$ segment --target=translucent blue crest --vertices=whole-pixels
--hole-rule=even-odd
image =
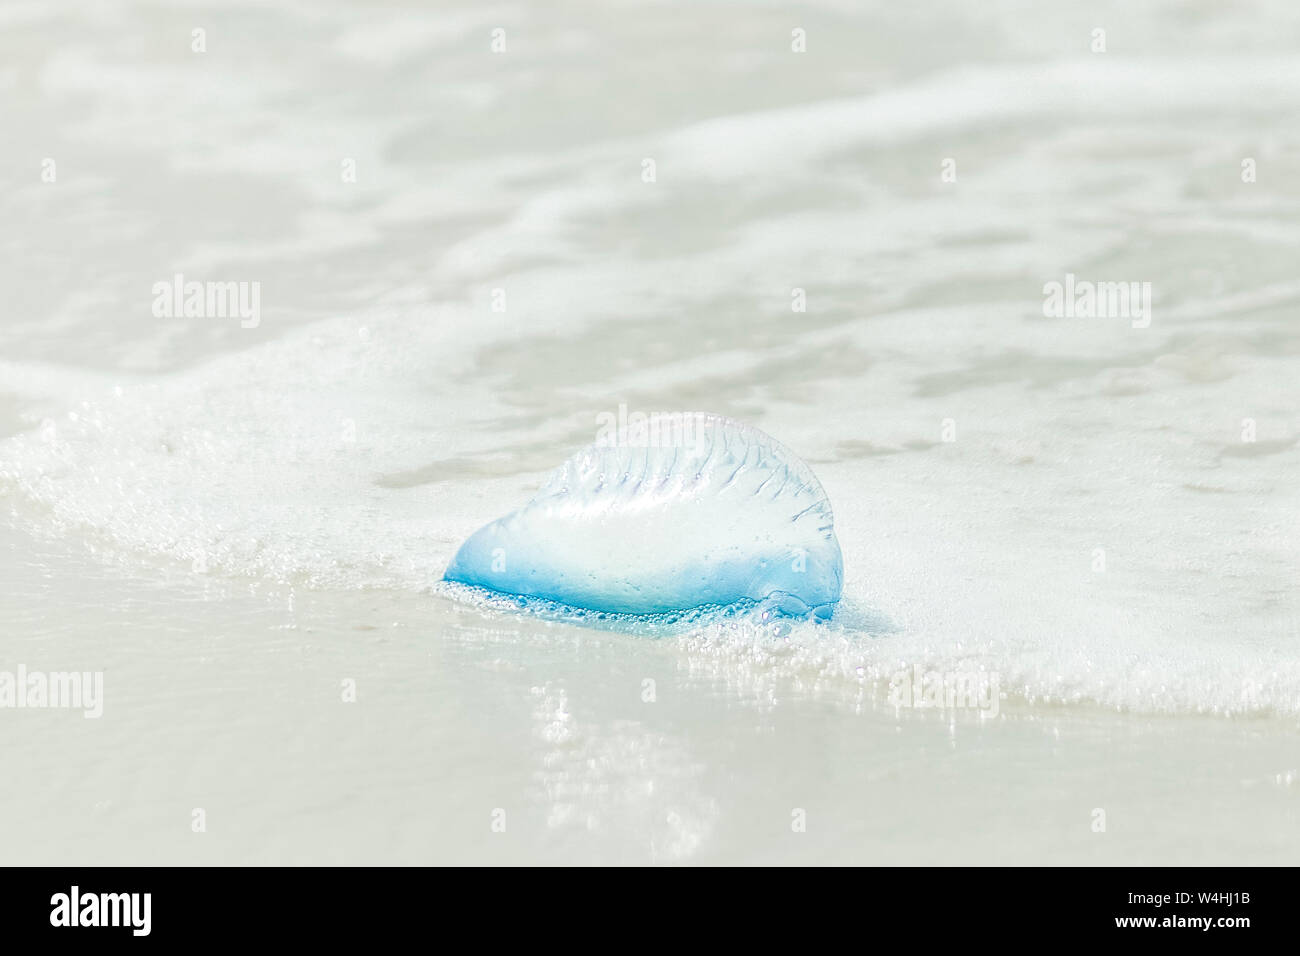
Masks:
[[[829,501],[808,465],[765,433],[718,415],[690,413],[672,416],[672,426],[609,437],[577,453],[553,473],[530,503],[480,529],[461,546],[446,572],[445,579],[502,593],[613,614],[654,615],[711,607],[750,606],[778,616],[829,618],[842,591],[842,560]]]

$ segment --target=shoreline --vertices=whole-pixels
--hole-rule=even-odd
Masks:
[[[1121,714],[1097,706],[1031,705],[1009,696],[998,716],[881,709],[870,692],[860,695],[702,647],[556,625],[527,628],[510,619],[385,592],[250,592],[227,583],[149,580],[76,551],[75,545],[33,542],[10,572],[18,585],[1,606],[7,627],[41,621],[12,647],[27,665],[53,668],[75,657],[105,674],[103,717],[92,722],[65,712],[0,712],[13,778],[47,782],[0,798],[0,833],[11,863],[113,864],[430,863],[802,863],[1281,864],[1300,852],[1300,767],[1294,765],[1295,722],[1285,719]],[[190,832],[191,812],[204,808],[207,832]],[[508,814],[505,834],[489,829],[496,808]],[[343,680],[355,681],[356,702],[341,702]],[[1093,832],[1095,810],[1105,810],[1105,832]],[[807,829],[794,832],[791,814],[801,809]]]

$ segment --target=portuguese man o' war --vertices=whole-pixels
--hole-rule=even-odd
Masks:
[[[832,510],[821,484],[803,461],[762,431],[722,416],[688,412],[678,417],[670,435],[646,434],[615,442],[600,441],[578,452],[555,471],[528,504],[480,529],[463,543],[445,573],[445,579],[491,591],[587,611],[621,615],[659,615],[719,608],[753,608],[765,616],[828,619],[840,597],[843,573],[841,551],[834,532]]]

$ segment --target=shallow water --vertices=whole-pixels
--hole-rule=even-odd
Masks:
[[[0,111],[5,127],[0,323],[1,666],[105,671],[105,715],[0,710],[0,827],[12,862],[1286,862],[1295,859],[1300,681],[1297,441],[1300,15],[1287,4],[1094,8],[1023,2],[909,13],[878,5],[591,4],[185,6],[7,4],[0,16]],[[481,605],[438,582],[457,545],[480,525],[516,507],[620,405],[643,412],[706,409],[757,425],[809,461],[834,505],[846,594],[834,621],[773,631],[735,623],[660,635],[578,627]],[[175,276],[260,283],[260,317],[156,317],[153,286]],[[1044,284],[1079,279],[1151,283],[1150,317],[1045,318]],[[911,708],[890,697],[899,672],[996,678],[998,707]],[[209,809],[207,833],[190,831],[192,808]],[[792,28],[807,30],[807,53],[790,52]],[[340,681],[356,680],[357,702],[341,703]],[[1100,24],[1108,51],[1088,50]]]

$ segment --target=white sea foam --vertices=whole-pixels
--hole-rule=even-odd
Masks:
[[[1025,404],[1015,383],[985,386],[984,409],[959,410],[957,442],[939,442],[939,423],[952,395],[917,398],[909,420],[898,421],[883,407],[828,417],[786,406],[762,424],[788,437],[814,464],[836,509],[846,568],[845,604],[831,625],[755,631],[743,624],[670,629],[686,655],[732,661],[734,674],[752,674],[757,663],[791,679],[814,677],[827,693],[884,686],[899,667],[993,670],[1013,696],[1173,712],[1300,713],[1300,667],[1290,655],[1296,639],[1289,581],[1288,454],[1230,458],[1231,436],[1215,444],[1180,426],[1169,433],[1160,387],[1210,410],[1225,384],[1162,385],[1132,408],[1126,429],[1107,428],[1112,399],[1087,397],[1066,379],[1053,397]],[[144,552],[209,573],[331,588],[433,589],[461,538],[539,483],[545,462],[561,457],[571,425],[566,419],[501,427],[512,412],[481,387],[462,418],[471,352],[441,358],[456,311],[449,308],[424,325],[400,316],[371,315],[361,338],[356,321],[332,321],[190,370],[112,384],[87,374],[70,407],[0,445],[0,485],[24,522],[86,532],[125,556]],[[860,346],[898,344],[922,321],[938,339],[984,334],[964,314],[899,313],[838,328]],[[1283,370],[1261,357],[1250,389],[1261,404]],[[879,388],[902,388],[915,372],[901,364],[876,374]],[[940,381],[970,374],[944,365],[947,349],[929,359]],[[1236,547],[1246,501],[1255,501],[1250,536]],[[5,382],[36,387],[36,378],[6,365]],[[547,447],[520,463],[511,450],[541,440]],[[1158,465],[1151,443],[1179,454],[1179,461]],[[1096,547],[1108,552],[1105,572],[1091,570]],[[1082,380],[1104,381],[1108,367],[1101,363]]]

